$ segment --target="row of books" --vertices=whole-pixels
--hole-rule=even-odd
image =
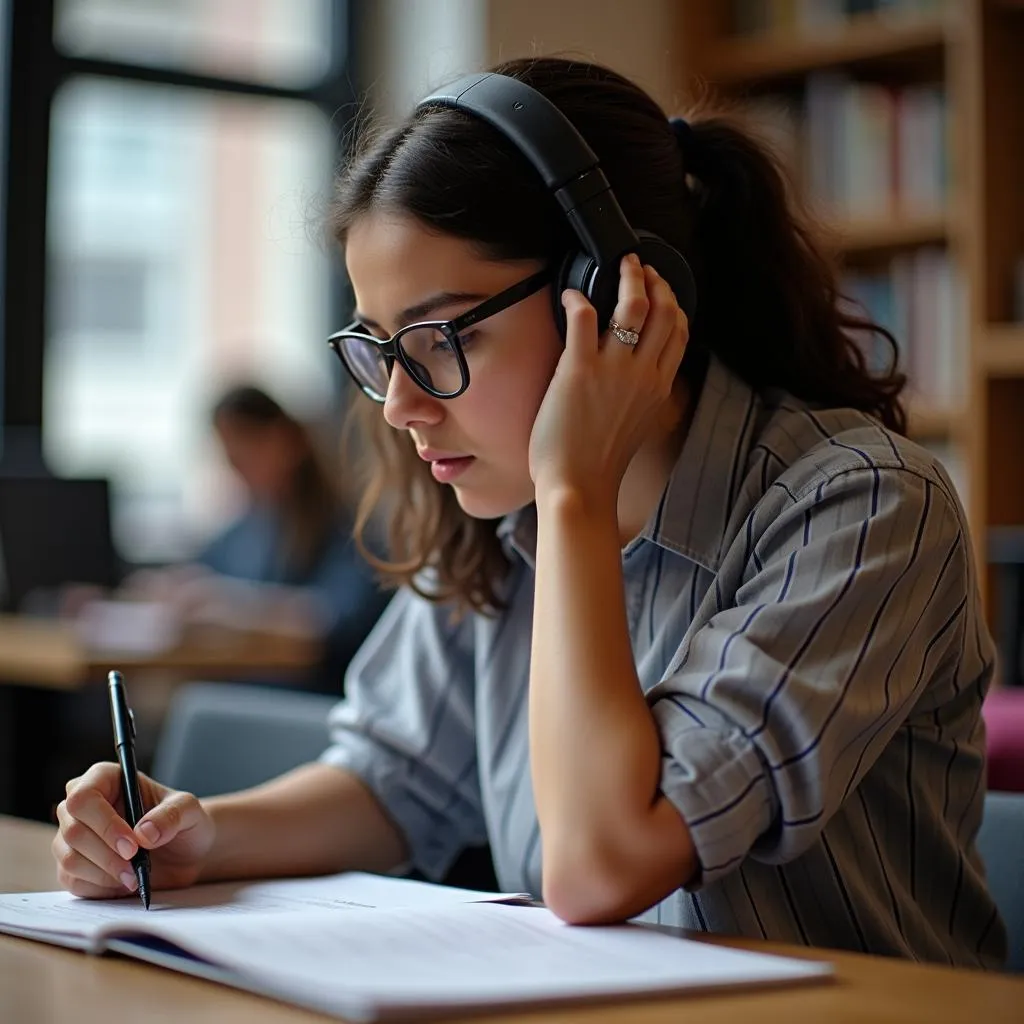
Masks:
[[[953,408],[962,403],[968,326],[964,283],[959,269],[943,247],[926,246],[894,257],[886,268],[875,271],[848,272],[841,283],[841,291],[857,313],[867,312],[873,320],[894,334],[899,350],[899,366],[908,376],[908,391],[912,398],[932,407]],[[877,337],[861,340],[868,345],[869,362],[876,368],[886,367],[891,359],[891,348]]]
[[[772,32],[810,32],[843,25],[849,17],[873,13],[886,16],[920,15],[925,16],[939,13],[947,0],[733,0],[733,30],[738,35],[750,35]]]
[[[802,101],[783,96],[769,96],[748,100],[747,109],[752,123],[775,146],[788,166],[799,192],[821,209],[840,218],[857,220],[937,214],[945,209],[951,187],[946,94],[940,85],[916,85],[899,88],[854,81],[838,73],[821,73],[808,76]]]

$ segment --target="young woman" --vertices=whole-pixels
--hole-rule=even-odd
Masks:
[[[388,501],[392,537],[388,573],[401,589],[348,672],[348,696],[332,715],[333,744],[320,761],[258,789],[206,802],[147,782],[150,811],[133,833],[118,814],[116,769],[97,765],[69,784],[55,847],[62,884],[84,896],[109,896],[135,884],[126,860],[140,844],[152,850],[154,887],[241,876],[412,866],[439,877],[464,846],[489,841],[502,887],[531,890],[572,923],[616,921],[639,915],[689,927],[962,964],[997,965],[1006,941],[974,844],[984,794],[984,732],[979,710],[993,670],[964,515],[948,477],[928,453],[902,437],[901,374],[869,372],[859,344],[879,329],[840,310],[833,271],[788,203],[782,176],[759,144],[717,115],[674,123],[636,86],[604,68],[552,59],[509,62],[495,70],[529,84],[558,106],[595,152],[631,226],[654,232],[685,255],[696,275],[697,307],[691,324],[660,274],[629,255],[622,260],[610,330],[579,291],[550,292],[563,252],[580,245],[565,214],[518,148],[481,118],[431,104],[361,149],[341,179],[334,220],[357,300],[357,322],[333,342],[371,401],[362,402],[377,466],[360,513]]]

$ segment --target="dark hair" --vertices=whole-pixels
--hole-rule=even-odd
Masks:
[[[274,424],[297,423],[274,398],[258,387],[243,384],[234,386],[223,392],[213,405],[211,412],[211,420],[215,423],[224,416],[248,426],[268,426]]]
[[[683,252],[694,270],[698,300],[682,374],[695,374],[701,352],[711,352],[756,390],[777,386],[817,406],[859,408],[900,433],[906,428],[899,396],[906,379],[895,369],[896,344],[889,332],[842,307],[834,267],[817,242],[812,227],[787,194],[785,178],[770,150],[742,128],[737,119],[707,106],[686,112],[689,129],[674,131],[661,107],[636,85],[609,69],[578,61],[544,58],[509,61],[491,70],[517,78],[546,95],[576,127],[598,157],[625,214],[634,227],[655,232]],[[533,168],[507,139],[482,120],[445,107],[415,110],[402,124],[380,135],[364,131],[338,183],[332,217],[334,235],[343,246],[352,223],[370,211],[402,212],[439,232],[472,242],[486,259],[557,261],[576,241],[562,211]],[[451,490],[435,483],[406,436],[386,426],[378,407],[356,402],[356,411],[376,457],[357,515],[357,535],[380,501],[396,497],[388,516],[389,561],[373,560],[393,582],[417,586],[417,575],[429,564],[433,569],[430,596],[483,610],[500,606],[500,581],[506,567],[493,522],[473,519],[461,511]],[[892,345],[891,368],[873,376],[861,344],[872,334]]]
[[[278,554],[286,579],[296,583],[302,583],[315,566],[339,526],[339,502],[337,492],[306,426],[292,416],[266,392],[252,385],[237,385],[224,392],[211,408],[211,419],[214,424],[228,420],[245,428],[257,430],[277,429],[284,430],[298,440],[303,453],[296,466],[280,509],[283,523],[283,542]]]

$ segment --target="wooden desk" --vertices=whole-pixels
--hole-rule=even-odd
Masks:
[[[488,1024],[676,1024],[722,1024],[740,1022],[763,1024],[843,1024],[859,1020],[882,1024],[965,1022],[985,1024],[1020,1024],[1024,1019],[1024,980],[997,974],[920,965],[847,953],[817,952],[744,940],[714,940],[736,946],[833,961],[837,969],[836,982],[810,987],[698,996],[595,1007],[567,1007],[560,1010],[487,1016],[477,1019]],[[223,987],[127,960],[96,957],[0,935],[0,1020],[21,1024],[54,1024],[71,1020],[79,1024],[105,1024],[117,1020],[178,1020],[201,1024],[282,1024],[331,1019]],[[53,890],[55,875],[49,852],[52,827],[0,817],[0,891]]]
[[[320,654],[320,644],[314,641],[295,637],[218,629],[191,633],[179,647],[154,654],[91,650],[82,643],[68,623],[0,615],[0,680],[36,687],[65,690],[76,689],[103,678],[113,664],[134,677],[143,672],[153,672],[168,676],[223,680],[246,677],[261,673],[274,677],[299,673],[313,666]]]
[[[42,817],[53,798],[52,786],[25,794],[23,783],[15,781],[17,746],[31,746],[24,732],[41,729],[38,715],[31,710],[37,702],[48,699],[47,691],[82,691],[91,686],[102,687],[107,671],[115,667],[125,672],[130,682],[133,704],[140,723],[159,723],[175,686],[185,680],[225,681],[256,678],[289,680],[316,666],[322,652],[320,642],[292,636],[214,628],[190,629],[178,647],[152,654],[89,649],[66,622],[0,614],[0,810]]]

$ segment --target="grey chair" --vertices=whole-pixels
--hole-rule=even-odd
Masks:
[[[327,714],[338,698],[304,692],[226,683],[191,683],[176,691],[154,753],[153,776],[165,785],[203,796],[235,791],[264,782],[298,765],[316,759],[328,744]]]
[[[986,866],[989,887],[1007,927],[1009,943],[1008,970],[1024,973],[1024,793],[989,792],[986,797],[983,821],[976,840],[978,849]]]

